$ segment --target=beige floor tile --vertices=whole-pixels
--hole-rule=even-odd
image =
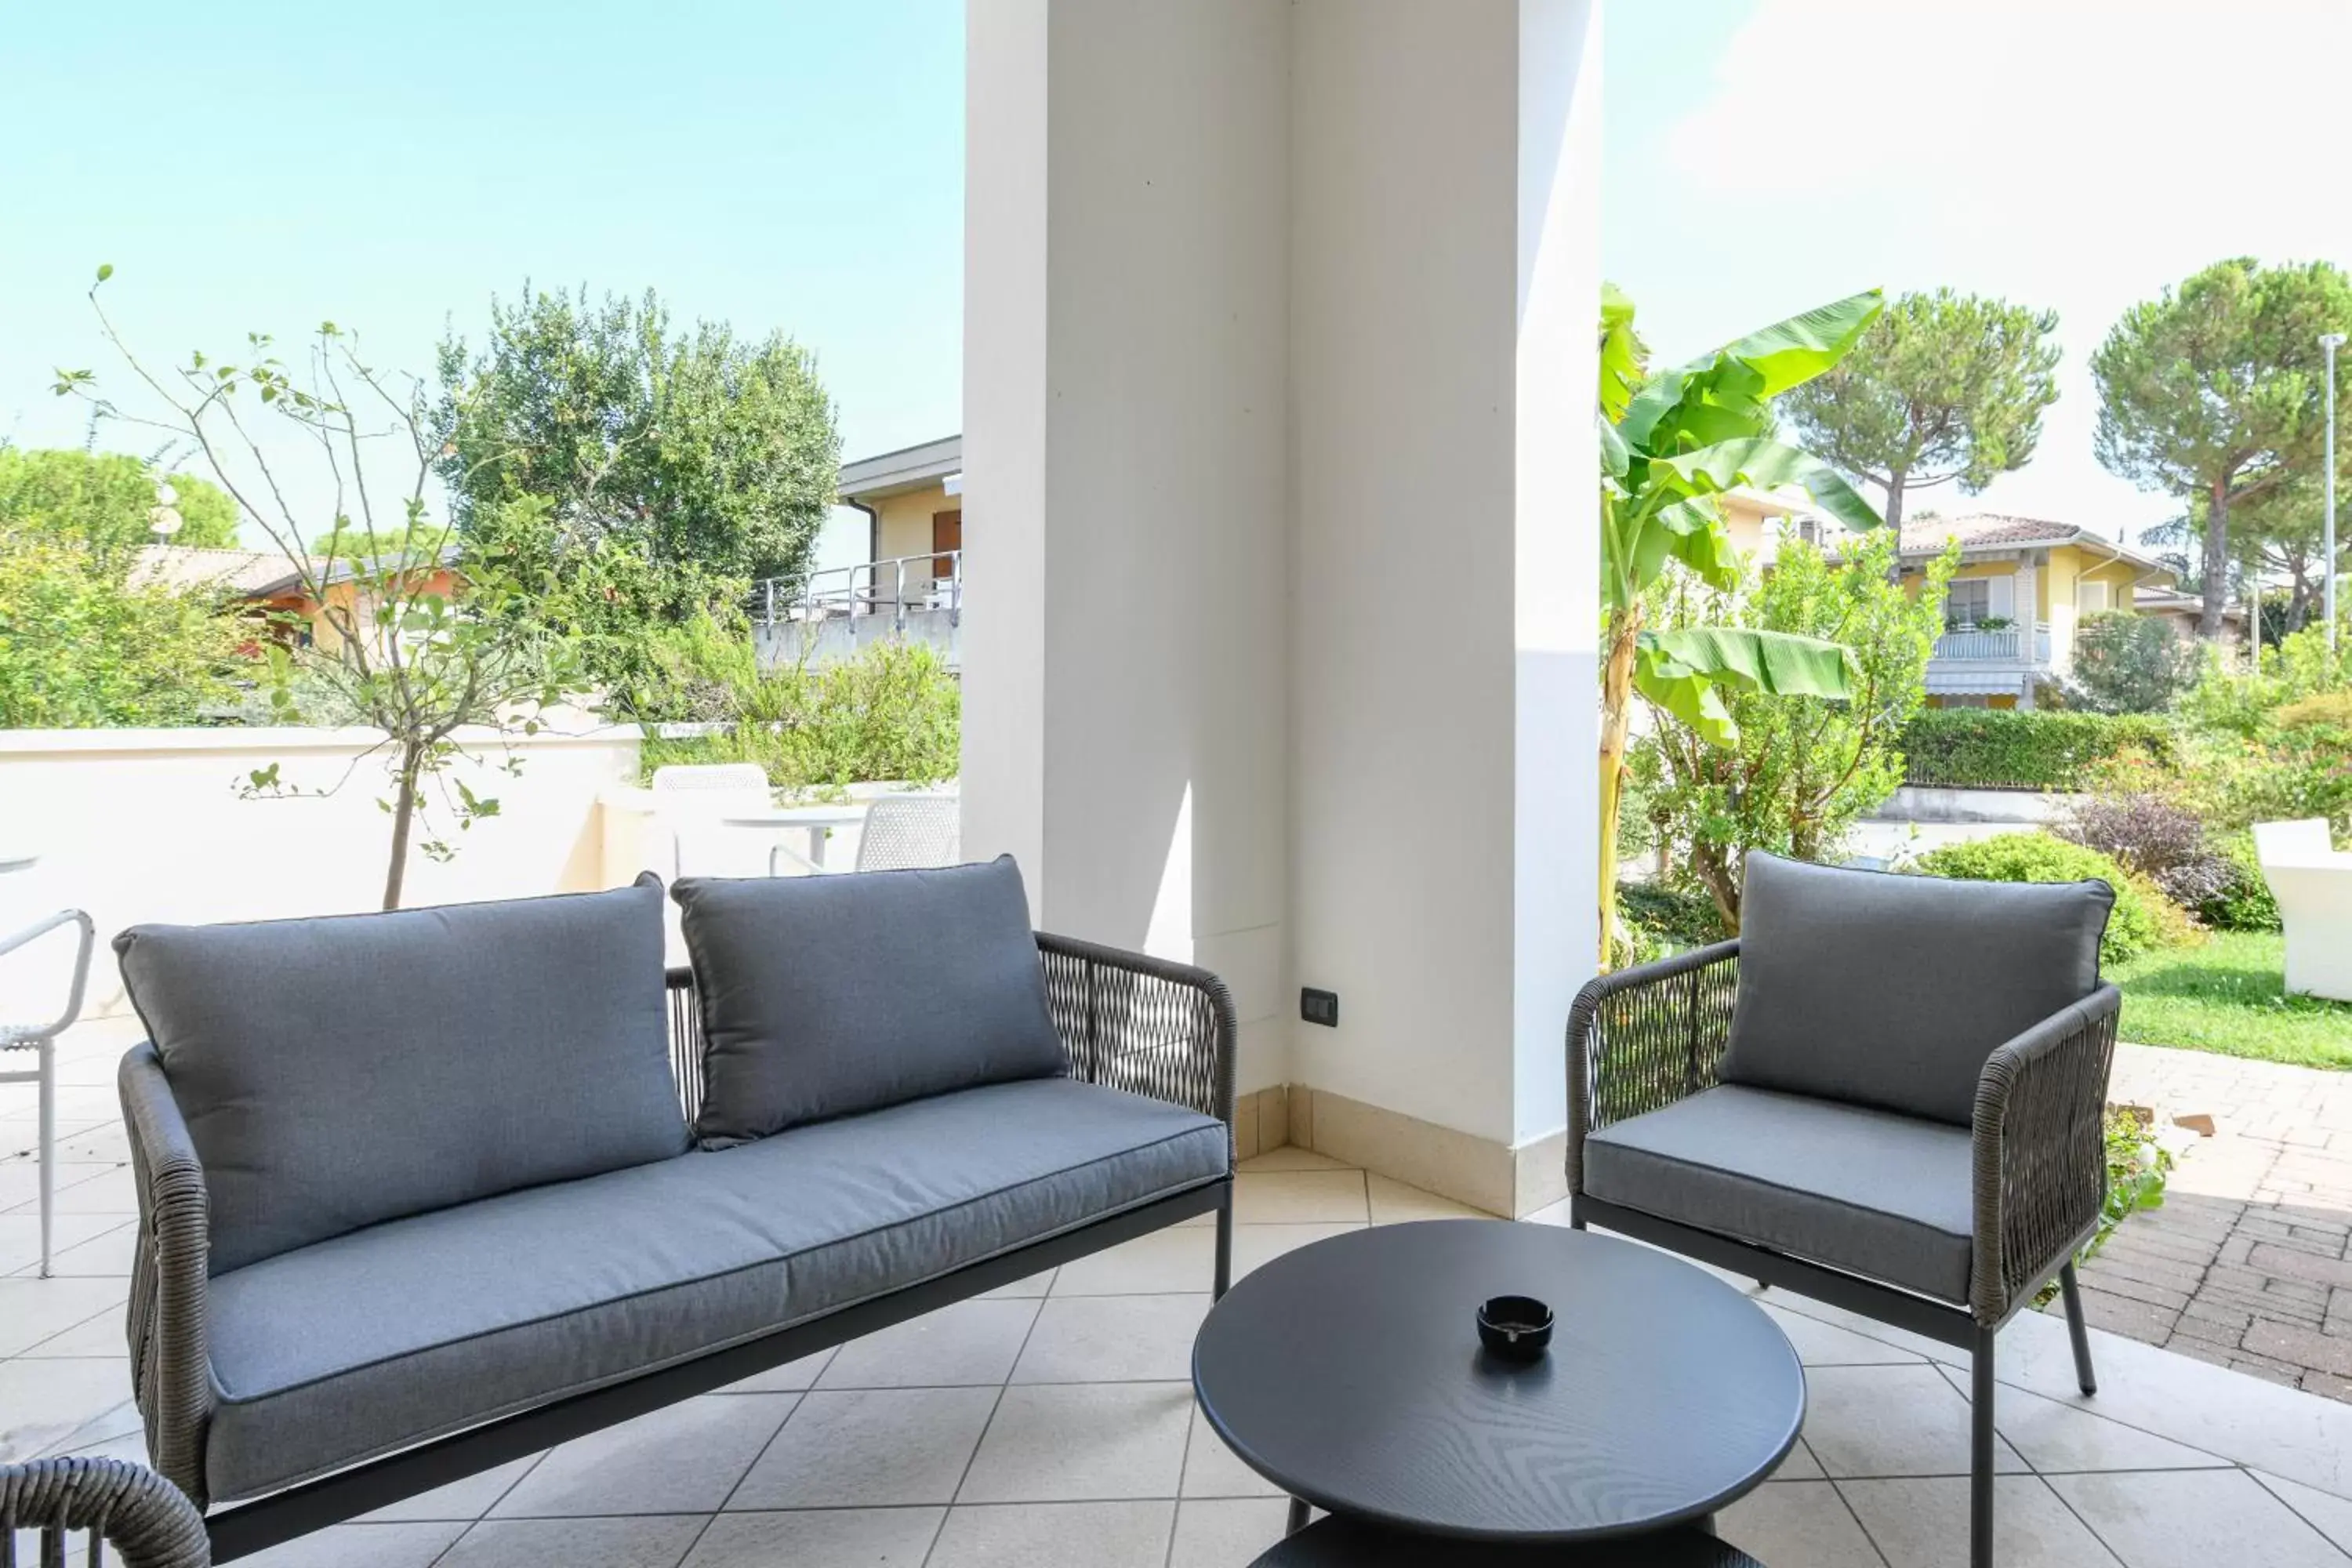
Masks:
[[[988,1388],[815,1392],[807,1394],[738,1489],[729,1505],[733,1510],[944,1504],[950,1501],[996,1404],[999,1391]]]
[[[1494,1218],[1497,1216],[1371,1172],[1366,1174],[1370,1222],[1377,1225],[1444,1218]]]
[[[685,1568],[919,1568],[938,1532],[946,1510],[938,1507],[726,1513],[714,1520],[686,1559]]]
[[[436,1568],[675,1568],[707,1522],[701,1516],[641,1516],[637,1517],[551,1520],[492,1520],[475,1524],[440,1561]]]
[[[2227,1462],[2217,1457],[2096,1415],[2096,1399],[2079,1406],[2048,1399],[2025,1390],[2004,1386],[1995,1395],[1996,1431],[2034,1468],[2046,1473],[2093,1470],[2145,1470],[2217,1468]],[[1946,1366],[1941,1372],[1964,1399],[1969,1398],[1969,1375],[1962,1369]]]
[[[37,1215],[38,1163],[31,1159],[11,1159],[0,1163],[0,1213],[17,1209]],[[56,1178],[56,1199],[62,1212],[67,1194],[78,1186],[102,1179],[110,1179],[118,1184],[129,1179],[128,1167],[60,1163]]]
[[[1039,1311],[1040,1300],[1034,1299],[978,1300],[958,1303],[843,1345],[814,1384],[819,1389],[998,1385],[1005,1380]]]
[[[1144,1296],[1053,1297],[1045,1301],[1011,1378],[1013,1384],[1176,1381],[1190,1378],[1192,1343],[1212,1300],[1206,1293]]]
[[[56,1277],[129,1279],[139,1230],[135,1221],[115,1215],[56,1215],[56,1237],[52,1266]],[[0,1227],[22,1224],[34,1226],[31,1244],[15,1275],[21,1278],[37,1278],[39,1262],[37,1220],[21,1220],[16,1216],[0,1216]],[[68,1245],[68,1226],[100,1226],[90,1237]]]
[[[2348,1554],[2352,1554],[2352,1501],[2298,1483],[2256,1472],[2255,1479],[2315,1529]]]
[[[238,1561],[254,1568],[431,1568],[467,1528],[466,1521],[386,1523],[364,1522],[338,1525]]]
[[[1360,1221],[1316,1224],[1263,1224],[1236,1226],[1234,1234],[1234,1278],[1242,1278],[1275,1258],[1313,1243],[1367,1227]]]
[[[1316,1170],[1245,1174],[1235,1177],[1235,1219],[1242,1224],[1365,1222],[1370,1219],[1363,1173],[1350,1170]]]
[[[114,1316],[119,1328],[127,1289],[125,1281],[105,1279],[54,1278],[47,1280],[37,1279],[0,1279],[0,1357],[20,1353],[58,1334],[102,1316]],[[127,1354],[126,1343],[119,1336],[112,1353]]]
[[[1060,1267],[1051,1289],[1055,1296],[1142,1294],[1195,1292],[1208,1289],[1213,1282],[1215,1238],[1213,1229],[1177,1226],[1154,1232]]]
[[[23,1460],[68,1443],[124,1405],[131,1397],[127,1356],[121,1359],[13,1360],[0,1363],[0,1462]]]
[[[1773,1568],[1885,1568],[1884,1562],[1832,1484],[1825,1481],[1793,1481],[1765,1484],[1723,1510],[1717,1517],[1718,1535]]]
[[[1162,1502],[1097,1502],[1013,1507],[960,1506],[950,1512],[929,1559],[928,1568],[1161,1568],[1166,1560],[1173,1511],[1172,1504]]]
[[[1283,1498],[1194,1500],[1179,1505],[1168,1568],[1247,1568],[1262,1553],[1282,1539],[1286,1523],[1288,1502]]]
[[[730,1394],[740,1394],[801,1392],[813,1386],[839,1352],[835,1347],[794,1360],[725,1387],[716,1392]]]
[[[1018,1502],[1175,1497],[1180,1483],[1192,1400],[1189,1384],[1127,1384],[1008,1387],[958,1496],[958,1502]]]
[[[1282,1496],[1278,1489],[1244,1465],[1220,1438],[1196,1405],[1193,1410],[1181,1490],[1183,1498],[1256,1498]]]
[[[1285,1146],[1263,1152],[1254,1158],[1240,1163],[1237,1171],[1249,1173],[1307,1171],[1327,1171],[1353,1169],[1335,1158],[1307,1149],[1293,1146]]]
[[[2129,1568],[2340,1568],[2344,1555],[2282,1500],[2241,1470],[2053,1477],[2049,1483]]]
[[[127,1347],[125,1310],[119,1304],[21,1352],[27,1358],[111,1358],[123,1356]],[[121,1287],[126,1281],[110,1278],[89,1279],[89,1283]],[[46,1283],[59,1283],[54,1279]]]
[[[365,1515],[360,1522],[472,1521],[485,1515],[544,1455],[533,1455],[456,1481]]]
[[[985,1293],[981,1299],[991,1300],[1042,1297],[1048,1294],[1055,1281],[1057,1270],[1048,1269],[1012,1282]]]
[[[54,1215],[109,1215],[132,1218],[138,1213],[136,1187],[128,1167],[60,1164],[53,1210]],[[37,1184],[25,1184],[32,1189],[7,1214],[38,1217]],[[86,1179],[74,1179],[86,1173]]]
[[[549,1453],[489,1510],[492,1518],[545,1518],[604,1513],[650,1514],[710,1513],[719,1510],[791,1413],[798,1395],[772,1394],[693,1398],[560,1446]]]
[[[1932,1365],[1816,1367],[1807,1373],[1808,1407],[1802,1438],[1830,1478],[1968,1474],[1970,1459],[1970,1417],[1968,1405]],[[1997,1443],[1996,1469],[2021,1471],[2027,1467],[2005,1443]]]
[[[1925,1359],[1914,1352],[1843,1327],[1832,1325],[1765,1301],[1762,1308],[1782,1330],[1806,1366],[1921,1363]]]
[[[69,1269],[66,1267],[73,1251],[116,1230],[129,1228],[131,1221],[121,1214],[58,1214],[54,1216],[52,1237],[53,1260],[58,1272],[85,1275],[97,1271],[86,1267]],[[40,1257],[40,1228],[37,1212],[0,1214],[0,1274],[25,1271],[37,1274]],[[120,1272],[128,1276],[127,1261]]]
[[[1969,1568],[1970,1481],[1956,1477],[1841,1482],[1840,1490],[1892,1568]],[[2116,1560],[2041,1478],[2017,1476],[1999,1478],[1995,1491],[1995,1560],[2005,1568],[2115,1568]]]
[[[1781,1462],[1767,1479],[1767,1482],[1779,1481],[1816,1480],[1825,1479],[1822,1468],[1801,1437]]]

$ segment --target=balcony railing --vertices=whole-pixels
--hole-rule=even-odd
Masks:
[[[1937,639],[1934,651],[1935,658],[1953,660],[2047,664],[2051,658],[2050,628],[2045,622],[2033,627],[2032,651],[2030,658],[2021,651],[2024,646],[2024,628],[2018,626],[1990,629],[1964,626],[1948,631]]]
[[[789,579],[768,579],[757,584],[749,607],[752,617],[767,627],[786,622],[820,622],[834,618],[888,615],[901,630],[909,613],[945,612],[951,620],[961,618],[961,551],[949,551],[868,562],[812,573],[797,585]]]

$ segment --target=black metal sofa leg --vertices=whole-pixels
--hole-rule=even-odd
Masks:
[[[2074,1263],[2070,1261],[2063,1267],[2060,1275],[2061,1291],[2069,1329],[2079,1388],[2085,1396],[2097,1392]]]
[[[1230,1288],[1233,1232],[1233,1197],[1230,1185],[1216,1212],[1214,1270],[1212,1300],[1221,1299]]]
[[[1979,1329],[1972,1350],[1970,1559],[1971,1568],[1994,1568],[1995,1405],[1995,1336],[1990,1330]]]

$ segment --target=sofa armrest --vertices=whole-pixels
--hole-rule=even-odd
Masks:
[[[65,1562],[65,1536],[88,1531],[94,1541],[90,1562],[101,1561],[95,1542],[110,1545],[125,1568],[204,1568],[211,1560],[205,1522],[197,1510],[160,1475],[129,1462],[104,1458],[65,1457],[0,1467],[0,1531],[25,1532],[41,1542],[32,1548],[40,1563]],[[55,1533],[57,1556],[49,1557],[46,1531]]]
[[[1236,1025],[1233,998],[1222,980],[1203,969],[1042,931],[1035,938],[1045,973],[1049,1011],[1067,1055],[1072,1078],[1118,1088],[1188,1107],[1231,1125],[1234,1119]]]
[[[2122,994],[2110,984],[2004,1044],[1990,1055],[1980,1075],[1972,1116],[1974,1235],[1970,1310],[1987,1327],[2001,1321],[2015,1302],[2069,1259],[2098,1221],[2105,1194],[2105,1105]]]
[[[134,1396],[142,1415],[149,1453],[157,1468],[202,1509],[207,1500],[203,1465],[206,1432],[214,1405],[208,1352],[208,1196],[204,1171],[153,1046],[142,1043],[124,1057],[118,1075],[140,1210],[128,1309],[129,1348]]]
[[[1739,942],[1735,939],[1597,977],[1583,987],[1572,1005],[1568,1025],[1569,1105],[1567,1173],[1570,1193],[1581,1194],[1584,1140],[1594,1131],[1678,1101],[1714,1085],[1727,1041],[1738,984]]]

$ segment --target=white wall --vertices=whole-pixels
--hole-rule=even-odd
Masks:
[[[1289,1078],[1516,1146],[1561,1123],[1560,1028],[1592,951],[1595,579],[1591,327],[1598,301],[1593,16],[1589,0],[978,0],[969,27],[965,502],[975,519],[965,636],[967,848],[1021,854],[1045,924],[1191,953],[1234,982],[1246,1016],[1243,1087]],[[1328,1031],[1295,1022],[1299,983],[1339,989],[1344,1026]]]
[[[966,638],[965,847],[977,856],[1008,847],[1022,858],[1042,924],[1206,963],[1234,985],[1244,1023],[1242,1088],[1284,1081],[1286,485],[1286,13],[1266,0],[1101,0],[1052,7],[1020,1],[972,8],[968,195],[966,500],[971,521]]]
[[[373,909],[380,905],[391,821],[375,803],[386,795],[378,761],[361,758],[373,731],[224,728],[220,730],[0,731],[0,849],[20,844],[41,856],[34,870],[0,876],[0,930],[12,931],[56,907],[81,906],[95,917],[101,943],[90,999],[94,1011],[120,1006],[120,982],[105,941],[129,924],[265,919]],[[635,777],[637,743],[634,730],[544,735],[513,742],[523,771],[512,778],[487,765],[462,764],[454,776],[501,804],[500,815],[448,837],[459,853],[446,864],[412,854],[404,901],[410,906],[556,892],[606,885],[596,802],[603,790]],[[0,972],[0,1016],[29,1016],[53,991],[59,967],[47,959]],[[288,784],[334,794],[287,799],[240,799],[238,781],[274,763]]]

